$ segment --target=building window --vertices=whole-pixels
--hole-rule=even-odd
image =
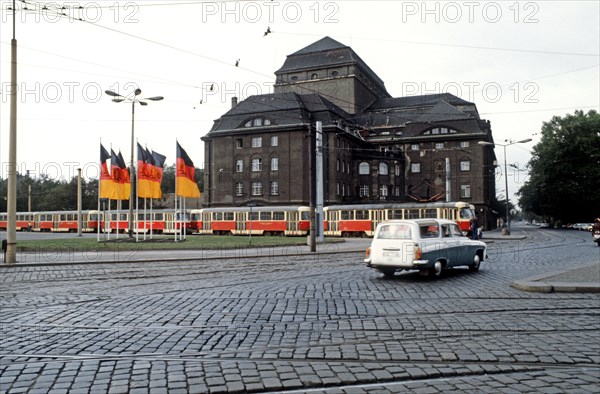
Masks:
[[[394,166],[394,175],[396,176],[400,176],[400,173],[401,169],[400,164],[396,163]]]
[[[443,161],[437,160],[434,164],[434,168],[436,172],[441,172],[445,171],[445,164]]]
[[[379,194],[381,199],[386,199],[388,195],[388,189],[387,185],[381,185],[379,190]]]
[[[312,73],[310,77],[310,78],[314,80],[314,79],[318,79],[318,74],[316,73]]]
[[[260,158],[253,158],[251,162],[251,171],[254,172],[258,172],[262,171],[262,159]]]
[[[400,196],[400,186],[395,186],[394,189],[394,195],[396,196]]]
[[[462,160],[464,161],[460,161],[460,170],[463,171],[470,171],[470,161],[468,160]]]
[[[262,182],[258,181],[256,182],[252,182],[252,195],[254,196],[258,196],[262,195]]]
[[[262,137],[253,137],[252,140],[252,147],[255,148],[262,147]]]
[[[369,195],[369,185],[362,185],[361,184],[359,193],[360,197],[368,197]]]
[[[470,198],[471,198],[471,189],[469,184],[462,184],[460,187],[460,197],[465,199]]]
[[[242,159],[238,159],[237,161],[236,159],[236,172],[243,172],[243,161]]]
[[[278,146],[278,136],[271,136],[271,146],[274,147]]]
[[[463,148],[468,148],[469,146],[469,141],[461,141],[460,143],[460,147]]]
[[[382,162],[381,162],[379,166],[379,174],[382,175],[388,175],[388,165],[386,163]]]
[[[412,144],[411,146],[411,150],[414,151],[418,151],[420,148],[419,144]]]
[[[346,162],[346,171],[349,175],[350,173],[350,163],[348,162]]]
[[[238,182],[237,184],[236,182],[236,195],[238,196],[242,196],[243,194],[243,184],[242,182]]]
[[[420,163],[412,163],[411,166],[411,172],[414,173],[420,173],[421,171],[421,167]]]
[[[340,184],[341,183],[337,182],[336,187],[336,195],[339,196],[340,196]]]
[[[435,149],[443,149],[444,147],[444,143],[442,142],[438,143],[435,143]]]
[[[340,170],[340,161],[338,158],[336,161],[336,171],[339,172]]]
[[[237,138],[236,140],[235,138],[235,146],[238,150],[239,149],[243,148],[243,140],[241,138]]]
[[[278,157],[272,157],[271,160],[271,171],[278,171]]]
[[[279,188],[278,181],[271,181],[270,186],[271,191],[271,195],[279,195]]]
[[[339,74],[339,72],[335,70],[331,72],[331,76],[333,77],[337,77]]]
[[[359,175],[368,175],[370,171],[369,164],[368,162],[361,162],[359,165]]]

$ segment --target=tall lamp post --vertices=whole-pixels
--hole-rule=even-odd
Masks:
[[[506,147],[512,145],[522,143],[527,143],[533,140],[529,138],[530,139],[525,139],[517,141],[510,141],[506,144],[502,144],[489,142],[485,141],[479,141],[478,143],[479,145],[492,146],[498,145],[503,147],[504,161],[504,165],[505,169],[504,173],[505,181],[506,201],[505,206],[506,204],[506,217],[507,235],[510,235],[509,207],[509,203],[508,180],[506,152]]]
[[[161,101],[165,97],[159,96],[144,98],[137,98],[141,93],[141,89],[136,88],[134,92],[126,96],[124,96],[116,92],[110,90],[106,90],[105,93],[113,98],[112,101],[117,103],[126,102],[132,104],[131,135],[131,154],[130,169],[131,189],[129,203],[129,222],[128,226],[129,228],[128,233],[130,238],[133,238],[133,195],[136,188],[136,184],[137,180],[135,176],[134,159],[134,134],[135,112],[135,104],[138,103],[143,106],[149,105],[145,100],[156,101]]]

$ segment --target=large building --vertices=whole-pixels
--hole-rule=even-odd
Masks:
[[[310,201],[310,165],[315,124],[318,120],[323,124],[324,205],[363,203],[444,201],[448,194],[452,201],[466,201],[475,205],[481,219],[489,229],[496,221],[489,208],[495,193],[495,155],[490,146],[479,145],[479,141],[493,142],[490,122],[480,118],[475,104],[447,93],[394,98],[387,92],[384,83],[364,61],[349,47],[326,37],[288,56],[282,67],[275,72],[276,80],[273,93],[250,97],[238,103],[236,99],[232,100],[232,108],[215,122],[210,132],[201,139],[205,142],[205,188],[203,196],[203,206],[288,205],[308,205]]]

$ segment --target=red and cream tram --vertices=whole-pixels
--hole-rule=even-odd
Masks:
[[[434,203],[363,204],[330,206],[324,208],[325,219],[324,228],[324,234],[329,236],[358,237],[372,236],[378,223],[385,220],[398,219],[439,218],[454,220],[464,232],[470,232],[470,220],[475,217],[475,206],[462,202],[436,202]]]

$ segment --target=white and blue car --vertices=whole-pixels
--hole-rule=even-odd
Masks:
[[[485,243],[467,238],[462,232],[456,222],[444,219],[421,219],[417,220],[392,220],[378,223],[371,246],[367,249],[365,262],[368,267],[378,270],[388,277],[392,276],[397,272],[405,270],[419,270],[422,274],[434,277],[440,277],[444,269],[459,266],[467,266],[470,271],[478,271],[481,262],[487,257]]]

